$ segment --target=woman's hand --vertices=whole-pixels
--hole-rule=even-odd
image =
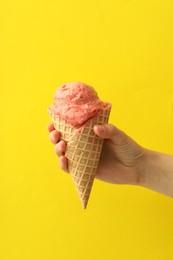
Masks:
[[[140,146],[135,142],[128,136],[123,132],[114,126],[109,124],[99,126],[94,126],[94,133],[104,139],[104,143],[96,175],[96,178],[110,183],[125,184],[139,184],[140,180],[140,162],[143,155],[145,149]],[[51,142],[55,145],[55,152],[60,159],[60,168],[68,173],[68,161],[64,154],[66,146],[66,143],[60,139],[60,134],[54,127],[52,123],[48,127],[50,134],[50,138]]]

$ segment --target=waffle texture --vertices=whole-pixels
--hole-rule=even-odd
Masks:
[[[96,116],[88,120],[80,130],[76,129],[76,128],[69,124],[59,116],[55,114],[48,110],[51,119],[54,124],[55,129],[59,131],[61,135],[61,140],[65,140],[67,144],[66,148],[65,155],[68,160],[68,168],[73,180],[82,203],[83,208],[86,208],[90,195],[95,175],[97,170],[100,157],[104,140],[96,135],[93,130],[94,125],[98,125],[107,123],[109,118],[110,110],[106,109],[100,111]]]

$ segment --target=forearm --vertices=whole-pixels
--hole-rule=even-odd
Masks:
[[[145,150],[145,152],[142,160],[140,166],[140,185],[163,194],[173,197],[173,156],[161,153],[148,150]]]

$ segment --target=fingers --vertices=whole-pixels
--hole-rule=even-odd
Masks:
[[[68,168],[68,161],[66,157],[64,156],[60,156],[60,168],[64,171],[68,173],[69,173]]]
[[[68,173],[69,173],[68,168],[68,161],[66,157],[65,158],[64,154],[66,147],[66,143],[64,141],[60,140],[60,134],[56,129],[55,131],[54,123],[53,125],[52,123],[48,125],[47,128],[50,134],[50,141],[54,144],[56,145],[54,147],[56,155],[60,158],[59,162],[60,164],[60,168],[64,171]]]
[[[122,145],[127,142],[127,140],[129,137],[122,131],[113,125],[109,124],[104,124],[106,125],[98,125],[94,126],[94,130],[95,134],[102,138],[106,139],[110,139],[111,142],[116,145]]]
[[[64,141],[60,141],[56,144],[55,145],[55,152],[58,157],[62,156],[63,155],[65,151],[66,145]]]
[[[59,157],[64,153],[66,146],[65,142],[61,140],[60,142],[60,133],[56,130],[52,130],[54,131],[50,132],[50,139],[53,144],[55,144],[55,149],[54,147],[56,155]],[[50,128],[52,129],[53,127],[51,126]]]
[[[50,133],[50,141],[54,144],[56,144],[60,139],[60,134],[56,129],[55,131],[54,123],[53,125],[52,123],[48,125],[47,128]]]
[[[55,130],[54,126],[55,125],[51,123],[51,124],[48,125],[47,128],[50,134],[50,141],[54,144],[55,144],[59,141],[60,137],[60,136],[59,132]]]
[[[48,125],[47,128],[49,132],[52,132],[54,129],[55,131],[54,124],[52,123]]]
[[[54,144],[56,144],[60,139],[60,133],[56,130],[52,130],[54,131],[50,132],[50,141]]]

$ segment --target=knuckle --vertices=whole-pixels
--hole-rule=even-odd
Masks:
[[[55,152],[59,157],[61,154],[61,150],[59,146],[59,144],[55,145]]]
[[[50,138],[51,142],[55,144],[56,143],[57,143],[59,139],[59,135],[57,131],[55,130],[50,133]]]

